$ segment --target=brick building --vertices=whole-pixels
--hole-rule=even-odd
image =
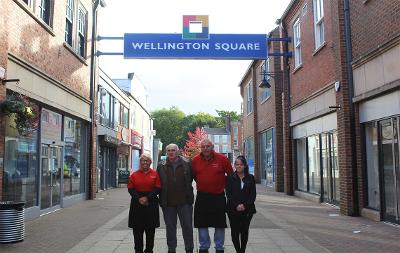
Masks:
[[[271,187],[278,191],[283,191],[283,163],[282,100],[281,96],[282,90],[282,71],[280,58],[276,57],[270,57],[265,60],[255,60],[251,63],[239,85],[243,101],[243,133],[244,153],[249,162],[250,171],[254,172],[257,181]],[[271,41],[268,46],[270,52],[278,52],[280,49],[280,43]],[[263,88],[259,87],[264,78],[269,82],[271,87],[267,88]],[[279,37],[279,29],[275,28],[269,35],[269,37]]]
[[[95,161],[89,159],[91,125],[91,49],[92,19],[93,1],[89,0],[42,1],[20,0],[2,1],[0,25],[0,72],[6,72],[0,76],[0,102],[3,108],[0,118],[0,200],[24,200],[26,209],[26,219],[37,217],[41,214],[94,196],[91,191],[94,174]],[[11,104],[22,99],[26,99],[37,118],[35,122],[29,122],[38,126],[24,135],[16,129],[15,115],[4,109],[5,104]]]
[[[353,102],[356,113],[357,147],[358,202],[361,215],[369,217],[375,220],[383,220],[400,224],[400,196],[399,139],[400,90],[400,0],[393,0],[371,1],[350,1],[351,40],[352,58],[352,67],[354,82]]]
[[[288,82],[285,82],[284,95],[285,131],[285,192],[292,193],[317,201],[326,202],[339,205],[342,213],[348,215],[356,215],[358,211],[357,206],[355,164],[355,144],[352,105],[350,99],[350,93],[351,89],[348,80],[348,71],[346,63],[346,53],[344,15],[344,6],[342,1],[309,0],[300,0],[291,2],[280,20],[281,34],[284,37],[288,36],[292,38],[286,49],[294,54],[288,61],[284,61]]]

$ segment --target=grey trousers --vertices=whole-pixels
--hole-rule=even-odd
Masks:
[[[181,228],[182,226],[182,232],[185,246],[185,250],[189,251],[193,250],[194,246],[193,239],[193,229],[192,220],[193,206],[189,204],[185,204],[187,205],[182,205],[174,207],[164,207],[162,208],[164,220],[166,225],[166,230],[167,242],[168,250],[174,252],[177,246],[177,217],[179,217]]]

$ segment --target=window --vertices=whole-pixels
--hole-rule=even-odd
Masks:
[[[379,177],[379,159],[378,154],[379,156],[378,141],[378,131],[377,124],[374,122],[369,123],[365,124],[365,147],[366,153],[365,160],[366,158],[367,181],[367,193],[368,191],[367,199],[367,203],[368,207],[378,210],[380,210],[380,200]]]
[[[222,142],[225,143],[223,144],[228,143],[228,135],[222,135],[221,138],[222,136]]]
[[[53,0],[23,0],[24,3],[28,6],[31,11],[32,12],[36,14],[38,18],[39,18],[50,27],[52,26],[52,20],[53,8],[54,8],[53,4]]]
[[[251,80],[246,87],[247,101],[247,114],[250,114],[253,110],[253,93],[252,89]]]
[[[268,81],[271,79],[270,75],[264,74],[270,72],[270,60],[269,58],[263,62],[261,66],[261,73],[263,73],[262,78]],[[269,88],[262,88],[261,98],[261,102],[262,102],[271,96],[271,89]]]
[[[87,11],[81,6],[79,7],[78,18],[78,54],[82,57],[86,57],[86,42],[87,34],[86,36],[87,20]]]
[[[86,52],[87,30],[87,23],[88,13],[86,9],[80,4],[76,5],[74,0],[67,0],[66,5],[66,13],[65,36],[65,43],[72,47],[75,52],[81,57],[85,58],[87,54]],[[77,22],[74,21],[76,16]]]
[[[236,125],[233,129],[233,143],[235,147],[238,145],[238,128]]]
[[[127,107],[123,106],[122,107],[122,114],[123,112],[122,119],[122,123],[125,128],[129,128],[129,111]]]
[[[249,169],[249,173],[252,174],[254,174],[254,156],[255,158],[254,149],[254,138],[252,137],[246,138],[244,146],[245,156],[248,162]]]
[[[302,61],[301,56],[301,35],[300,24],[299,17],[295,22],[293,26],[293,33],[295,52],[295,68],[301,65]]]
[[[104,89],[102,89],[101,92],[101,97],[102,95],[101,102],[101,116],[102,116],[101,120],[101,124],[105,126],[110,126],[112,118],[111,120],[110,115],[110,103],[111,95]]]
[[[220,142],[220,136],[218,135],[214,135],[214,143],[216,143],[216,144]]]
[[[120,121],[121,114],[120,107],[121,107],[120,103],[116,98],[114,101],[114,128],[117,129],[121,122]]]
[[[73,30],[73,16],[74,4],[73,0],[67,0],[66,11],[66,17],[65,36],[65,42],[72,47],[72,43],[73,33],[72,28]]]
[[[321,187],[320,182],[321,184],[320,171],[320,140],[319,135],[315,135],[307,138],[308,158],[308,165],[309,171],[308,169],[309,183],[309,191],[313,193],[320,194],[321,194]]]
[[[323,44],[325,40],[324,35],[324,17],[323,0],[314,0],[314,23],[315,43],[315,48],[317,49]]]

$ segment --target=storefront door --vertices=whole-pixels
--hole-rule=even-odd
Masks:
[[[381,142],[381,146],[380,150],[381,154],[381,166],[383,170],[383,203],[384,201],[383,216],[384,220],[397,223],[400,223],[400,206],[400,182],[399,159],[399,118],[392,118],[380,122],[380,127],[379,127]]]
[[[62,160],[62,147],[58,146],[54,146],[45,144],[42,144],[41,149],[41,200],[40,205],[41,209],[50,208],[57,205],[60,205],[61,194],[61,181],[63,169]]]
[[[328,203],[339,204],[340,199],[339,188],[339,178],[338,163],[337,140],[337,132],[330,132],[321,134],[321,146],[322,164],[322,183],[323,187],[322,196],[323,201]]]

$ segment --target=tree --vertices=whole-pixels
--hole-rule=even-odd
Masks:
[[[198,126],[193,133],[189,131],[187,134],[188,136],[188,140],[187,138],[185,146],[183,149],[182,155],[188,158],[193,158],[193,157],[201,152],[200,148],[200,144],[201,140],[207,137],[207,133],[199,128]]]
[[[232,111],[216,110],[217,113],[219,117],[220,118],[224,121],[226,117],[230,117],[231,121],[240,121],[241,119],[241,114],[236,113],[238,112]]]
[[[171,143],[176,143],[179,147],[179,144],[183,145],[182,140],[186,139],[183,130],[183,122],[185,118],[185,113],[178,109],[178,108],[174,106],[166,110],[165,108],[152,112],[152,116],[154,125],[154,129],[156,130],[156,137],[161,139],[164,144],[163,150],[165,150],[165,146]]]

